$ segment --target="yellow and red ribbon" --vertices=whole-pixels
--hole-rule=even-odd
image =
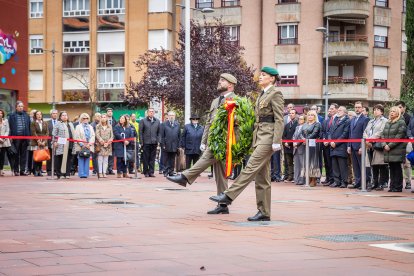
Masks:
[[[228,120],[227,138],[226,159],[225,177],[229,177],[231,175],[233,166],[232,161],[232,145],[236,143],[236,141],[234,129],[234,120],[236,108],[236,103],[237,102],[232,99],[226,99],[225,103],[224,104],[225,109],[227,110],[228,116],[227,120]]]

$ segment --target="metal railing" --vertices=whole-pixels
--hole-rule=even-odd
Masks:
[[[204,1],[196,0],[195,3],[195,7],[199,9],[208,8],[214,8],[214,2],[213,0],[209,1]]]
[[[368,38],[366,35],[344,35],[346,34],[340,35],[336,35],[330,34],[328,37],[328,41],[331,42],[343,42],[352,41],[363,42],[367,42]]]
[[[221,7],[227,7],[240,6],[240,0],[222,0],[221,3]]]
[[[328,80],[328,84],[367,84],[367,78],[365,77],[356,77],[348,78],[339,76],[337,77],[329,77]],[[325,80],[324,83],[325,85]]]

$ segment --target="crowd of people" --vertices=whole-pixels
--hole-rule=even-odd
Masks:
[[[405,189],[411,189],[411,163],[405,156],[412,151],[412,144],[396,141],[386,141],[366,142],[366,164],[361,164],[362,147],[360,142],[347,142],[346,139],[414,139],[414,119],[406,111],[405,103],[400,101],[389,109],[389,114],[385,118],[385,107],[380,104],[375,105],[372,110],[373,114],[370,116],[368,107],[363,107],[362,102],[358,101],[354,103],[354,110],[349,110],[344,106],[339,106],[333,103],[329,106],[327,120],[318,114],[318,107],[314,105],[309,109],[305,108],[303,114],[298,114],[293,104],[287,104],[288,113],[284,118],[284,126],[283,139],[287,141],[291,140],[320,139],[327,141],[309,147],[309,183],[311,187],[319,184],[332,187],[361,189],[361,171],[365,170],[367,187],[371,190],[383,190],[389,186],[389,192],[402,192],[405,180]],[[305,144],[301,142],[283,142],[284,172],[282,178],[281,167],[281,152],[275,152],[271,158],[272,168],[272,180],[290,182],[300,185],[305,185]],[[324,167],[326,177],[320,181]]]
[[[159,160],[159,172],[167,176],[175,175],[177,171],[190,167],[200,159],[204,127],[199,124],[199,116],[192,114],[190,123],[181,128],[174,112],[169,111],[163,123],[154,117],[154,109],[148,108],[145,117],[138,122],[135,114],[125,114],[115,119],[111,108],[106,109],[106,113],[95,113],[92,123],[88,114],[84,113],[71,121],[66,111],[50,110],[50,120],[45,121],[41,111],[32,110],[29,115],[24,110],[24,104],[18,101],[14,112],[8,115],[0,109],[0,136],[38,136],[42,139],[0,139],[0,177],[5,175],[4,168],[6,156],[10,161],[10,165],[13,175],[18,176],[52,174],[51,159],[46,162],[46,172],[43,172],[42,162],[34,162],[33,151],[46,148],[54,153],[54,172],[58,179],[62,177],[67,178],[76,174],[81,178],[89,177],[89,162],[92,157],[93,170],[92,174],[104,178],[108,175],[114,175],[114,158],[116,158],[116,174],[118,178],[127,177],[138,169],[146,177],[155,177],[155,161]],[[357,142],[349,143],[345,139],[382,139],[414,138],[414,119],[406,111],[405,103],[401,101],[391,107],[386,118],[384,105],[378,104],[373,106],[371,116],[368,108],[356,101],[352,110],[334,103],[329,105],[327,120],[322,117],[318,106],[305,107],[300,115],[292,102],[287,105],[287,112],[283,119],[284,126],[283,140],[324,139],[330,142],[317,143],[309,148],[309,186],[320,185],[343,188],[361,188],[361,170],[365,169],[366,181],[369,189],[382,190],[388,187],[390,192],[401,192],[405,185],[405,189],[411,189],[411,165],[405,155],[413,150],[411,143],[395,142],[366,142],[366,164],[361,164],[361,144]],[[301,185],[305,185],[305,142],[283,142],[282,151],[275,151],[270,159],[272,181],[284,181]],[[235,179],[241,171],[242,164],[235,166],[231,178]],[[50,135],[53,139],[43,139]],[[185,165],[181,165],[183,159]]]
[[[176,157],[181,148],[186,157],[186,166],[189,167],[197,161],[201,153],[199,149],[204,128],[198,124],[199,116],[192,115],[190,124],[185,125],[183,132],[179,123],[175,119],[175,113],[170,111],[165,122],[160,122],[154,115],[154,108],[149,108],[146,112],[146,116],[138,122],[135,114],[124,114],[115,120],[112,108],[107,108],[105,113],[95,113],[92,122],[88,113],[84,113],[70,121],[67,111],[50,110],[50,120],[44,120],[42,111],[32,110],[29,115],[24,109],[24,104],[18,100],[14,112],[8,115],[0,108],[0,136],[20,136],[20,138],[0,138],[0,176],[5,176],[4,168],[6,157],[9,161],[12,174],[16,176],[42,176],[45,172],[48,176],[52,176],[52,158],[46,161],[46,172],[42,167],[43,161],[35,162],[33,152],[42,149],[46,149],[54,155],[54,173],[58,179],[62,178],[69,178],[77,173],[80,178],[88,178],[90,173],[90,158],[93,166],[92,175],[105,178],[109,175],[114,175],[114,160],[116,160],[116,174],[118,178],[128,177],[128,174],[134,174],[136,169],[147,177],[155,177],[155,160],[159,160],[160,173],[166,175],[175,175],[176,165]]]

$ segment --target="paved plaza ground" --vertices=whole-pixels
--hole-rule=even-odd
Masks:
[[[414,194],[406,190],[402,193],[375,192],[363,193],[347,189],[335,189],[327,187],[306,188],[287,183],[272,183],[272,221],[268,223],[248,223],[245,218],[256,213],[254,182],[249,186],[231,206],[229,215],[209,215],[205,213],[216,205],[207,198],[215,193],[215,182],[204,173],[195,184],[186,189],[167,181],[160,174],[153,178],[143,178],[138,180],[110,178],[99,180],[94,176],[84,180],[74,176],[70,180],[47,181],[45,177],[14,177],[8,176],[0,178],[0,275],[350,275],[414,275]],[[393,246],[398,250],[383,248]]]

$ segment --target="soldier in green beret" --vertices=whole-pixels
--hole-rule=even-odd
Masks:
[[[252,145],[254,150],[245,168],[230,188],[218,195],[210,197],[211,200],[220,203],[229,205],[248,186],[251,181],[255,180],[256,198],[258,211],[256,215],[248,218],[249,221],[269,221],[271,213],[271,190],[270,167],[270,157],[273,151],[277,151],[281,150],[281,143],[284,126],[283,121],[283,115],[284,101],[282,93],[276,89],[274,85],[279,78],[279,73],[275,68],[269,67],[262,67],[259,79],[259,83],[262,88],[261,93],[256,102],[255,111],[256,120],[255,127],[253,134],[253,141]]]

